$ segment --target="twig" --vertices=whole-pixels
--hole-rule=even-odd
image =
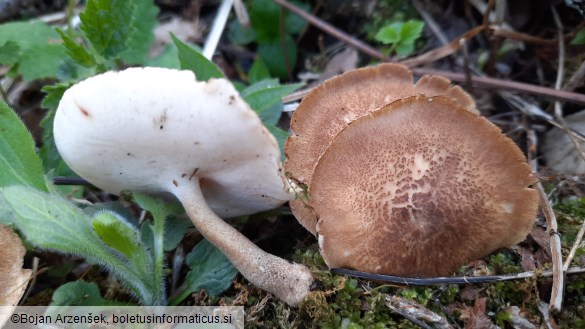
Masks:
[[[547,225],[547,229],[550,236],[550,240],[551,256],[553,268],[553,282],[550,303],[550,311],[554,313],[560,311],[563,299],[564,279],[560,239],[556,217],[545,191],[540,181],[535,184],[536,191],[538,192],[542,209]],[[531,153],[537,151],[537,139],[534,130],[527,130],[528,149],[532,151],[527,153],[533,172],[537,172],[537,162],[536,157]]]
[[[540,311],[543,316],[543,321],[542,321],[546,326],[547,329],[557,329],[558,327],[554,321],[554,320],[550,315],[549,309],[549,305],[547,303],[540,301],[538,306],[538,310]]]
[[[446,329],[452,329],[452,327],[445,318],[417,303],[399,296],[388,294],[385,299],[385,303],[390,309],[420,326],[424,328],[431,328],[424,322],[428,322],[433,324],[435,328]]]
[[[222,0],[221,4],[218,10],[218,12],[214,20],[211,30],[205,43],[203,48],[202,53],[204,57],[210,60],[215,52],[220,39],[225,27],[228,17],[232,7],[234,0]]]
[[[492,283],[496,282],[520,280],[532,278],[548,278],[553,277],[553,270],[537,271],[529,271],[515,274],[499,275],[477,276],[469,277],[465,276],[461,277],[447,277],[425,278],[411,278],[394,276],[377,274],[357,271],[347,269],[337,268],[330,271],[335,274],[346,275],[362,279],[383,282],[393,284],[411,286],[424,286],[437,285],[460,284]],[[572,275],[585,274],[585,267],[572,267],[567,270],[567,275]]]
[[[300,8],[284,0],[273,0],[278,4],[303,18],[316,27],[349,45],[375,58],[382,59],[388,59],[381,52],[358,39],[355,38],[345,33],[311,14],[306,12]]]
[[[421,305],[415,302],[398,296],[387,294],[385,298],[385,304],[389,309],[405,318],[423,328],[433,329],[424,322],[428,322],[433,323],[435,328],[444,329],[451,329],[453,328],[446,319]],[[372,290],[369,286],[362,284],[363,289],[368,292]]]
[[[579,104],[585,104],[585,95],[566,91],[559,91],[549,88],[528,84],[485,77],[478,77],[474,76],[472,79],[474,85],[478,87],[490,89],[495,88],[533,94],[574,103]],[[305,19],[311,24],[329,34],[339,39],[345,43],[374,58],[385,61],[391,60],[376,49],[354,38],[311,14],[306,12],[285,0],[274,0],[275,2]],[[443,76],[455,82],[465,82],[465,76],[459,73],[421,68],[412,68],[413,73],[420,75],[431,74]]]
[[[563,257],[561,253],[561,239],[558,232],[557,219],[544,190],[541,183],[539,181],[536,185],[542,208],[546,222],[546,226],[550,235],[550,248],[553,267],[553,282],[550,300],[550,311],[554,313],[560,312],[563,302],[564,277],[563,272]]]
[[[25,292],[21,299],[21,301],[23,301],[27,299],[34,287],[36,283],[37,276],[47,270],[45,269],[47,268],[43,269],[43,272],[39,271],[38,266],[39,268],[39,258],[37,257],[33,257],[32,274],[33,272],[32,276],[26,284],[28,284],[28,287]]]
[[[53,184],[58,185],[91,185],[91,184],[82,178],[78,177],[57,176],[53,178]]]
[[[1,96],[3,101],[8,104],[8,96],[3,86],[2,85],[2,81],[0,81],[0,96]]]
[[[439,25],[420,2],[419,0],[411,0],[413,5],[425,22],[428,27],[439,40],[442,45],[446,45],[450,42],[445,35]]]
[[[582,84],[585,79],[585,61],[583,61],[579,67],[573,74],[569,79],[563,88],[563,90],[570,91],[572,91]]]
[[[248,12],[242,0],[234,0],[233,8],[239,23],[242,27],[249,28],[250,26],[250,20]]]
[[[574,256],[582,241],[585,234],[585,220],[584,220],[580,229],[578,233],[570,251],[566,259],[563,267],[563,271],[566,273]]]

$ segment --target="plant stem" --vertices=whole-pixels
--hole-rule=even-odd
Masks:
[[[154,268],[154,287],[153,291],[155,294],[154,296],[158,305],[166,305],[166,298],[164,290],[164,243],[164,224],[165,220],[164,216],[154,216],[153,236]]]

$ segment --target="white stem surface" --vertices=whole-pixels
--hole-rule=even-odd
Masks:
[[[223,252],[232,263],[248,281],[258,287],[271,293],[291,306],[297,306],[309,293],[314,279],[309,269],[303,265],[290,262],[265,252],[253,243],[238,231],[218,217],[208,206],[203,196],[198,182],[190,182],[193,184],[182,184],[175,195],[179,198],[194,225],[205,238]]]

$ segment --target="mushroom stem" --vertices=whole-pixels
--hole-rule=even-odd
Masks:
[[[296,306],[309,294],[311,286],[314,280],[310,270],[306,267],[300,264],[293,263],[263,251],[238,231],[218,217],[209,207],[201,191],[200,184],[197,182],[193,184],[182,184],[175,195],[182,203],[187,213],[194,225],[205,238],[223,252],[232,263],[247,280],[256,286],[271,293],[291,306]]]

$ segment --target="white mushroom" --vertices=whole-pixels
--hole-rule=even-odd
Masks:
[[[109,72],[83,81],[70,88],[63,96],[55,117],[54,126],[55,141],[63,158],[72,169],[88,181],[106,191],[116,194],[123,190],[157,193],[169,192],[181,201],[197,229],[212,243],[219,248],[251,283],[270,292],[291,305],[297,305],[308,293],[314,278],[306,267],[286,261],[263,251],[220,218],[250,214],[274,208],[293,198],[283,176],[277,142],[230,83],[224,79],[212,79],[207,82],[197,82],[192,72],[155,68],[133,68],[120,72]]]

